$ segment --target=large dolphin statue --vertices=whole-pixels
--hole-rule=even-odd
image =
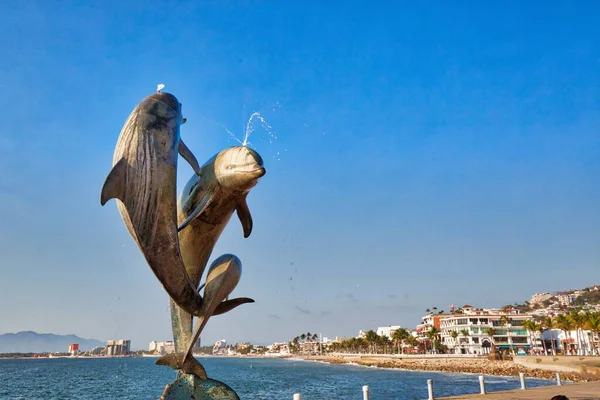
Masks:
[[[206,324],[217,308],[226,302],[225,300],[236,287],[240,279],[242,268],[240,260],[234,255],[230,254],[226,254],[217,258],[211,265],[207,274],[206,284],[204,288],[204,300],[202,309],[195,328],[193,336],[189,342],[186,349],[183,353],[178,352],[173,354],[169,354],[158,359],[156,364],[169,366],[186,374],[192,374],[206,381],[207,377],[206,372],[200,363],[192,357],[192,351],[195,343]]]
[[[181,193],[178,204],[178,223],[182,224],[179,233],[180,250],[188,274],[195,287],[199,284],[215,244],[235,211],[241,221],[245,238],[249,236],[252,230],[252,218],[246,202],[247,195],[265,173],[264,162],[257,152],[244,146],[236,146],[224,149],[208,160],[200,169],[200,173],[192,176]],[[192,315],[179,307],[171,300],[172,326],[174,337],[176,352],[181,352],[188,347],[192,332]],[[219,304],[213,315],[218,315],[250,300],[243,298],[230,300]]]
[[[148,96],[138,104],[129,116],[122,129],[114,152],[113,167],[107,177],[102,189],[101,200],[102,205],[112,198],[117,199],[118,210],[129,232],[136,242],[152,270],[171,298],[177,305],[192,315],[202,315],[202,298],[197,291],[197,284],[193,284],[188,275],[179,251],[177,224],[176,177],[178,153],[192,166],[196,173],[201,173],[197,160],[180,138],[180,125],[185,122],[181,112],[181,105],[173,94],[159,92]]]

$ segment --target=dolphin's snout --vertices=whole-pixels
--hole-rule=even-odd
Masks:
[[[254,179],[258,179],[262,177],[266,174],[266,169],[262,166],[260,166],[260,167],[251,171],[248,172],[251,174],[252,174]]]

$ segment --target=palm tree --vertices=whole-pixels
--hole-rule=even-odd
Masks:
[[[570,333],[573,329],[573,324],[571,320],[565,315],[563,314],[559,314],[555,319],[556,327],[562,330],[565,334],[566,339],[570,339]],[[566,350],[563,345],[562,350],[564,355]]]
[[[408,339],[408,343],[413,349],[414,351],[414,348],[419,346],[420,342],[416,337],[411,334]]]
[[[507,315],[503,315],[500,319],[499,322],[502,326],[506,328],[507,334],[507,338],[510,349],[514,356],[514,351],[512,343],[512,338],[510,333],[510,329],[512,324],[512,318],[508,317]]]
[[[581,336],[582,330],[586,323],[586,316],[576,311],[572,311],[569,315],[569,317],[573,323],[573,324],[576,329],[576,333],[578,345],[578,352],[581,356],[588,352],[586,350]]]
[[[403,341],[407,340],[410,335],[410,334],[407,330],[403,328],[399,328],[399,329],[393,331],[392,334],[392,338],[396,343],[398,347],[398,353],[403,353],[403,352],[401,345],[405,342]]]
[[[441,331],[437,328],[432,326],[429,331],[426,332],[426,336],[432,341],[432,351],[435,350],[435,345],[440,332]]]
[[[600,311],[595,313],[590,313],[587,318],[587,327],[592,333],[592,340],[593,352],[598,356],[598,350],[597,346],[594,346],[595,341],[600,335]]]
[[[303,342],[306,338],[306,333],[305,335],[304,333],[300,335],[300,338]]]
[[[493,337],[495,333],[495,329],[493,327],[489,327],[485,329],[486,335],[488,335],[493,342]]]
[[[533,350],[533,344],[532,333],[538,331],[538,325],[532,320],[526,320],[522,322],[523,329],[524,327],[527,331],[529,337],[529,341],[531,345],[531,349]]]
[[[544,351],[544,355],[548,355],[547,350],[546,343],[543,335],[547,328],[542,324],[537,324],[536,327],[541,339]]]
[[[387,348],[390,343],[390,339],[385,335],[380,335],[382,336],[378,336],[377,342],[379,346],[381,346],[383,349],[384,354],[387,354]]]
[[[462,329],[460,332],[465,338],[467,345],[468,343],[468,339],[469,333],[468,329]]]
[[[550,336],[551,340],[552,354],[556,356],[556,346],[554,338],[552,334],[552,330],[553,328],[554,330],[555,326],[553,319],[550,317],[546,317],[543,321],[543,325],[546,329],[550,330],[551,335]]]
[[[372,348],[372,350],[370,350],[371,354],[375,352],[376,344],[379,337],[379,336],[375,331],[371,330],[370,330],[366,332],[365,336],[365,340]]]
[[[459,334],[458,333],[456,330],[452,330],[450,333],[450,335],[453,339],[455,354],[456,352],[457,342],[457,338]]]
[[[491,344],[494,345],[494,338],[495,330],[493,327],[489,327],[485,329],[486,335],[488,335],[491,341]]]

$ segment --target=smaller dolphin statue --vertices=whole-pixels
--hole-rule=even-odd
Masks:
[[[256,151],[244,146],[234,146],[221,151],[207,161],[200,169],[200,173],[192,176],[181,193],[178,204],[178,222],[182,228],[179,232],[180,251],[189,277],[195,286],[199,285],[215,244],[236,210],[242,225],[245,238],[251,234],[253,223],[246,199],[250,191],[266,173],[262,159]],[[192,332],[192,316],[171,301],[172,326],[176,351],[181,353],[188,346]],[[224,303],[215,311],[214,315],[219,315],[224,308],[232,303]]]
[[[202,307],[198,317],[192,339],[188,345],[187,350],[183,353],[177,353],[165,355],[157,360],[156,364],[169,366],[186,374],[192,374],[201,379],[207,379],[206,372],[203,367],[192,355],[193,347],[209,319],[218,307],[228,303],[237,305],[239,301],[248,302],[255,302],[251,299],[243,298],[230,300],[226,300],[237,285],[241,276],[242,266],[239,258],[231,254],[226,254],[217,258],[211,265],[208,272],[204,289],[204,299]],[[225,306],[225,308],[230,308],[230,306]]]
[[[184,189],[180,203],[184,213],[188,216],[179,227],[179,231],[183,230],[186,226],[200,215],[206,209],[221,206],[223,202],[233,203],[242,224],[245,238],[249,237],[252,230],[252,219],[246,203],[246,197],[250,189],[255,186],[266,171],[261,157],[257,152],[245,146],[234,146],[221,151],[207,162],[196,176],[192,177]]]
[[[112,198],[118,199],[117,204],[119,212],[127,229],[138,245],[153,272],[175,303],[192,315],[198,315],[202,308],[202,299],[197,290],[197,286],[190,281],[180,254],[177,229],[176,176],[178,153],[190,164],[196,173],[201,173],[196,159],[180,138],[180,126],[184,121],[181,111],[181,105],[174,95],[167,93],[154,93],[140,102],[130,114],[122,129],[114,152],[113,167],[106,179],[102,189],[101,200],[102,205]]]

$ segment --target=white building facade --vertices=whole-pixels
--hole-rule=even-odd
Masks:
[[[149,343],[149,352],[157,353],[162,355],[167,354],[174,353],[175,351],[174,341],[167,341],[163,342],[153,341]]]
[[[378,327],[376,331],[379,336],[386,336],[390,339],[392,339],[392,335],[395,330],[401,329],[401,326],[389,326],[387,327]]]
[[[488,354],[493,344],[500,350],[528,351],[531,347],[531,338],[528,331],[523,326],[523,321],[532,320],[531,314],[521,314],[514,310],[503,311],[495,309],[467,309],[461,314],[441,315],[439,325],[441,342],[458,354]]]
[[[552,294],[551,294],[547,292],[543,293],[536,293],[532,295],[530,302],[532,304],[541,303],[546,300],[550,299],[552,296]]]

